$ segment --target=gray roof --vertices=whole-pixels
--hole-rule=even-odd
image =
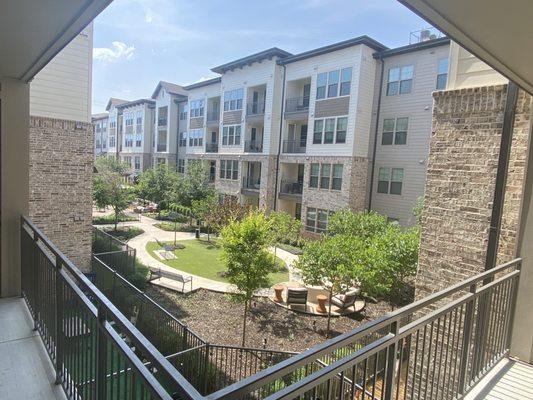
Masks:
[[[186,96],[187,96],[187,94],[185,90],[182,86],[168,82],[164,81],[160,81],[156,87],[151,97],[152,99],[156,98],[161,88],[163,88],[169,93],[177,95]]]
[[[450,43],[450,39],[446,37],[435,39],[425,41],[396,48],[388,49],[374,53],[374,58],[384,58],[396,55],[404,54],[410,52],[422,50],[440,46],[447,45]]]
[[[286,64],[302,60],[313,57],[354,46],[363,44],[377,51],[381,51],[387,49],[387,47],[379,42],[365,35],[354,38],[322,47],[297,54],[287,57],[281,60],[278,60],[278,64]]]
[[[115,107],[121,104],[129,102],[126,100],[115,98],[110,98],[108,102],[106,107],[106,111],[110,111],[108,110],[112,107],[110,106],[115,106]]]
[[[206,86],[213,84],[220,83],[221,81],[221,77],[217,77],[197,82],[187,86],[184,86],[184,89],[189,90],[198,88]]]
[[[139,99],[131,101],[130,101],[117,105],[116,108],[124,108],[133,106],[145,103],[147,103],[151,105],[155,105],[155,101],[151,99]]]
[[[92,114],[91,118],[92,120],[93,121],[108,118],[109,116],[110,115],[106,112],[102,113]]]
[[[271,48],[239,59],[211,69],[214,72],[222,74],[229,70],[242,67],[246,65],[250,65],[254,62],[258,62],[265,59],[269,59],[273,57],[285,58],[291,56],[292,54],[276,47]]]

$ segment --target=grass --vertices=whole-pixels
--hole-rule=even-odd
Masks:
[[[93,225],[97,225],[114,224],[115,222],[114,218],[114,214],[109,215],[96,217],[93,217],[92,222]],[[138,218],[133,216],[129,216],[124,214],[120,214],[119,217],[119,222],[139,221],[138,220]]]
[[[104,229],[105,232],[122,241],[127,241],[135,237],[144,233],[144,230],[141,229],[137,227],[119,227],[116,231],[113,229]]]
[[[177,258],[173,260],[159,260],[161,259],[153,252],[162,248],[155,242],[147,242],[146,249],[151,256],[169,266],[191,274],[222,282],[229,282],[226,278],[219,276],[218,273],[225,271],[225,267],[223,263],[220,259],[221,253],[221,249],[216,241],[207,242],[206,238],[198,240],[186,240],[177,242],[186,248],[173,250]],[[279,282],[288,281],[288,272],[285,264],[283,260],[276,258],[279,268],[284,270],[272,273],[268,276],[272,284]]]
[[[301,255],[303,252],[301,247],[294,246],[294,245],[283,243],[281,243],[276,246],[279,248],[289,252],[292,254],[297,255]]]
[[[195,231],[197,227],[195,226],[191,226],[185,223],[179,223],[179,222],[175,224],[172,222],[160,222],[162,223],[157,223],[153,225],[161,230],[173,232],[175,231],[180,232],[195,232]],[[176,229],[173,228],[176,227]]]

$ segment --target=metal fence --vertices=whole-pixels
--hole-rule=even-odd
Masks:
[[[39,333],[55,368],[57,382],[62,385],[68,398],[75,399],[167,399],[177,398],[189,399],[202,397],[177,371],[134,325],[90,282],[88,278],[77,269],[32,222],[21,216],[21,259],[22,293],[34,321],[35,328]],[[150,363],[149,369],[144,363]]]
[[[106,264],[111,266],[123,276],[129,276],[135,273],[136,263],[136,250],[128,245],[109,234],[97,228],[93,227],[93,239],[92,246],[93,254],[98,256],[99,259]]]

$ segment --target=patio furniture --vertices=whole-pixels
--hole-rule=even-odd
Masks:
[[[294,305],[302,305],[306,308],[308,294],[308,290],[305,288],[294,288],[288,287],[287,292],[287,305],[291,306]]]
[[[318,304],[316,308],[316,312],[322,313],[326,313],[327,311],[325,304],[326,306],[326,301],[328,300],[328,296],[322,294],[316,296],[317,302]]]
[[[150,269],[150,276],[149,281],[152,281],[156,279],[165,278],[178,282],[182,284],[182,292],[185,292],[185,284],[190,282],[190,289],[192,292],[193,286],[192,277],[183,275],[178,273],[167,271],[160,268],[156,269]]]
[[[359,294],[360,294],[360,289],[355,289],[345,294],[339,294],[332,297],[331,302],[334,305],[343,310],[353,306],[354,308],[354,312],[356,311],[355,307],[355,303]]]
[[[283,301],[282,294],[285,288],[285,286],[279,284],[273,286],[274,292],[274,296],[273,301],[280,303]]]

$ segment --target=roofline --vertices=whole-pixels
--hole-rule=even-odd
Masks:
[[[418,51],[450,44],[450,38],[446,37],[442,37],[444,38],[439,38],[425,41],[400,47],[376,52],[373,56],[374,58],[379,59],[411,52]]]
[[[365,35],[339,42],[333,44],[310,50],[305,52],[290,56],[282,60],[278,60],[278,64],[283,65],[313,57],[344,49],[350,47],[363,44],[375,50],[380,51],[387,49],[385,45],[366,35]]]
[[[202,87],[221,82],[221,77],[216,77],[206,80],[202,81],[186,86],[182,87],[186,90],[190,90]]]
[[[104,119],[109,118],[109,114],[105,114],[107,115],[92,115],[91,118],[92,121]]]
[[[162,83],[165,83],[181,87],[180,85],[171,83],[172,82],[160,81],[159,81],[151,97],[151,99],[155,99],[160,90],[163,86]],[[185,96],[181,93],[175,92],[174,91],[170,91],[166,90],[171,94],[176,95],[180,95]]]
[[[219,66],[212,68],[211,71],[222,74],[226,71],[241,67],[245,65],[250,64],[254,62],[258,62],[266,58],[276,57],[282,57],[282,58],[291,56],[292,54],[286,51],[276,47],[273,47],[266,50],[241,58]]]
[[[147,103],[153,105],[157,104],[156,103],[154,100],[148,99],[137,99],[139,100],[135,100],[120,104],[114,107],[117,108],[124,108],[134,106],[140,104]]]

